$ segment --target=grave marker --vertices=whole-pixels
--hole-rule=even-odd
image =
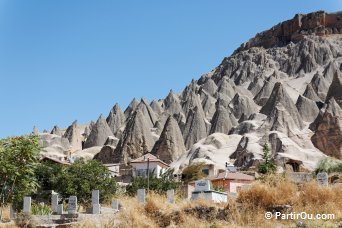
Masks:
[[[77,197],[75,196],[71,196],[69,197],[68,206],[68,214],[76,214],[77,212]]]
[[[31,213],[31,197],[24,197],[23,212],[26,213]]]
[[[137,194],[139,204],[140,203],[145,203],[145,198],[146,194],[145,193],[145,189],[138,189]]]
[[[174,189],[169,189],[171,190],[167,190],[167,198],[169,203],[174,204],[175,203],[174,194]]]
[[[321,172],[317,174],[317,180],[318,184],[324,186],[328,186],[328,174],[325,172]]]
[[[10,219],[12,220],[16,219],[16,214],[12,206],[10,206]]]
[[[52,212],[55,213],[57,213],[58,209],[58,194],[52,194],[51,201]]]
[[[195,191],[201,192],[204,191],[210,191],[211,189],[210,185],[210,181],[208,180],[199,180],[195,182]]]
[[[64,212],[63,204],[59,204],[57,207],[57,213],[58,215],[62,215]]]
[[[92,193],[92,214],[100,214],[101,212],[101,205],[99,203],[99,198],[100,198],[99,194],[99,190],[93,190]]]
[[[117,210],[119,210],[119,203],[117,199],[113,199],[115,200],[112,200],[112,209]]]

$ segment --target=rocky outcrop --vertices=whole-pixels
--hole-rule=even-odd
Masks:
[[[314,89],[313,88],[311,84],[308,84],[305,91],[304,90],[303,96],[307,98],[316,102],[322,101],[321,100],[318,96]]]
[[[326,154],[335,158],[342,159],[342,109],[336,103],[333,97],[329,102],[327,107],[324,112],[321,116],[316,124],[315,134],[310,138],[315,146]]]
[[[195,143],[201,139],[207,136],[207,131],[206,124],[204,120],[203,112],[199,111],[199,109],[197,106],[192,109],[189,112],[183,132],[183,136],[186,148],[188,149]]]
[[[164,99],[163,104],[165,111],[171,115],[178,114],[182,112],[182,109],[180,101],[178,96],[171,90],[170,91],[166,98]]]
[[[267,102],[260,111],[260,113],[267,115],[271,125],[275,127],[274,123],[277,122],[276,125],[283,123],[287,125],[286,123],[292,119],[294,124],[293,126],[288,125],[291,128],[296,127],[302,129],[304,125],[296,107],[287,93],[280,82],[277,82],[275,85],[270,97]],[[287,116],[286,120],[279,117],[283,117]]]
[[[118,104],[116,103],[110,112],[107,118],[106,117],[106,121],[109,127],[114,135],[117,135],[120,128],[124,125],[125,121],[125,116]]]
[[[237,121],[234,116],[230,113],[228,113],[228,110],[222,106],[220,104],[217,108],[215,113],[212,119],[211,124],[210,134],[212,134],[218,132],[226,134],[228,134],[232,128],[236,125],[237,125]]]
[[[172,116],[169,116],[165,124],[165,126],[161,134],[159,139],[155,144],[152,150],[152,154],[156,155],[157,157],[168,164],[178,159],[186,150],[184,144],[183,138],[177,122],[176,121]]]
[[[115,152],[115,147],[108,145],[104,145],[106,146],[103,146],[99,153],[96,154],[93,159],[97,160],[104,164],[108,164],[113,163],[115,162],[115,158],[116,156],[114,150]]]
[[[304,121],[309,122],[313,122],[317,116],[319,112],[319,110],[315,102],[305,97],[300,95],[298,98],[296,105],[297,108],[300,115]]]
[[[63,134],[60,128],[56,125],[55,125],[51,131],[50,134],[54,134],[60,136],[64,135]]]
[[[70,144],[72,152],[73,151],[82,150],[82,138],[81,133],[78,127],[76,119],[67,129],[63,136],[65,138],[67,138]]]
[[[128,106],[124,112],[124,113],[127,119],[133,112],[134,112],[139,103],[136,99],[137,98],[133,98],[133,99]]]
[[[149,105],[149,104],[143,97],[140,102],[136,108],[136,110],[138,110],[143,114],[145,118],[147,123],[148,123],[149,128],[152,128],[156,122],[157,121],[157,117],[153,110],[152,109]]]
[[[332,14],[325,13],[324,11],[319,11],[314,13],[306,14],[298,14],[292,19],[281,23],[268,30],[258,34],[253,38],[246,43],[242,44],[241,47],[236,50],[235,53],[255,47],[271,48],[272,47],[282,46],[290,43],[291,42],[297,42],[302,39],[305,35],[314,34],[321,36],[331,34],[342,34],[342,24],[341,20],[342,14],[341,12]]]
[[[150,106],[157,116],[158,116],[164,111],[159,102],[155,100],[153,100],[150,105]]]
[[[341,108],[342,108],[342,74],[340,71],[336,71],[333,78],[332,82],[330,86],[327,94],[326,101],[329,101],[332,97],[338,103]]]
[[[153,138],[149,128],[149,124],[143,114],[140,110],[136,110],[128,120],[125,129],[119,142],[115,150],[116,157],[112,159],[117,163],[121,162],[126,164],[132,159],[137,158],[141,156],[146,153],[150,152],[154,144]]]
[[[256,112],[258,112],[258,108],[253,101],[253,100],[246,96],[241,95],[238,93],[236,93],[236,94],[229,104],[230,113],[231,111],[239,122],[241,122],[247,119],[252,114]]]
[[[113,136],[113,134],[105,119],[101,115],[98,119],[94,126],[93,126],[91,131],[87,139],[84,144],[84,148],[89,148],[95,146],[103,146],[109,136]]]

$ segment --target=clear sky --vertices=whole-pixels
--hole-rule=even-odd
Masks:
[[[297,13],[306,13],[319,10],[333,12],[342,10],[342,1],[324,0],[222,0],[212,1],[208,0],[134,1],[38,0],[0,0],[0,137],[12,136],[31,132],[35,124],[41,132],[44,128],[50,130],[55,124],[65,128],[75,119],[82,123],[97,119],[102,112],[106,117],[112,107],[117,101],[124,110],[132,98],[143,96],[149,100],[166,97],[170,89],[179,92],[194,78],[198,79],[204,73],[208,72],[220,63],[224,56],[228,56],[241,44],[256,34],[284,20],[290,19]]]

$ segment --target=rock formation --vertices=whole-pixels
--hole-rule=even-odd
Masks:
[[[114,135],[117,135],[120,128],[124,125],[125,121],[125,116],[124,114],[117,103],[116,103],[110,112],[106,120],[109,127]]]
[[[79,130],[77,123],[77,121],[74,121],[67,129],[64,134],[63,137],[68,139],[70,143],[71,149],[73,151],[82,150],[82,138],[81,133]]]
[[[113,134],[105,119],[104,119],[102,115],[98,118],[98,119],[94,126],[93,126],[91,131],[87,139],[84,144],[84,148],[89,148],[95,146],[103,146],[109,136],[113,136]]]
[[[172,116],[169,116],[166,122],[163,130],[158,141],[155,144],[152,150],[152,154],[156,155],[157,157],[168,164],[178,159],[186,150],[184,144],[183,138],[177,122],[176,121]]]

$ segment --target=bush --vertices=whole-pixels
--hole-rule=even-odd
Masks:
[[[167,190],[172,189],[178,189],[181,183],[174,180],[173,177],[173,169],[169,169],[168,171],[163,174],[158,178],[152,173],[149,174],[149,189],[158,193],[165,193]],[[147,178],[143,177],[134,177],[132,181],[127,187],[126,190],[128,195],[134,196],[137,192],[137,190],[142,188],[147,189],[148,187],[148,182]]]
[[[40,149],[38,143],[38,136],[28,135],[30,136],[22,136],[3,139],[0,140],[0,190],[4,200],[5,205],[11,203],[16,211],[21,207],[24,196],[29,195],[35,192],[38,186],[34,172],[39,160],[39,153]]]
[[[264,152],[263,156],[264,162],[259,165],[258,168],[259,173],[265,174],[268,173],[274,173],[276,170],[276,166],[273,161],[271,157],[271,155],[269,147],[267,143],[265,143],[263,147],[263,152]]]
[[[35,215],[48,215],[52,214],[52,210],[51,209],[48,205],[44,204],[33,204],[32,207],[32,214]]]
[[[207,176],[207,175],[202,172],[203,168],[204,168],[205,164],[204,162],[195,162],[193,163],[192,163],[183,170],[182,175],[182,181],[184,181],[184,183],[189,183],[189,182],[201,179]]]
[[[316,173],[321,172],[333,173],[334,172],[342,173],[342,160],[335,159],[327,157],[328,158],[323,158],[318,164],[317,168],[316,169]]]
[[[56,177],[56,180],[53,187],[63,198],[67,198],[72,195],[77,196],[79,202],[85,204],[90,204],[92,190],[100,190],[100,202],[109,201],[116,192],[117,185],[114,179],[112,179],[111,175],[108,169],[103,165],[99,162],[95,160],[91,160],[89,161],[78,161],[69,166],[65,167]]]

